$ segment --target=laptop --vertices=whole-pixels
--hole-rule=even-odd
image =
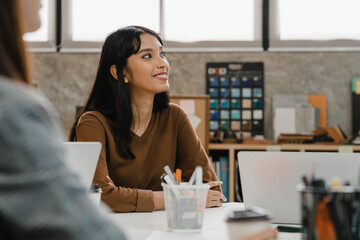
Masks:
[[[65,148],[65,161],[71,171],[78,175],[80,182],[86,189],[90,190],[97,165],[101,149],[101,142],[64,142],[63,144]]]
[[[240,178],[243,196],[243,202],[246,207],[253,206],[257,206],[268,210],[273,213],[273,218],[271,222],[281,224],[301,224],[301,203],[300,194],[296,189],[296,185],[302,182],[302,176],[306,175],[309,179],[314,168],[316,178],[323,178],[329,185],[334,176],[339,177],[343,182],[348,181],[353,185],[358,185],[358,178],[360,163],[360,153],[318,152],[252,152],[240,151],[237,156],[238,158]]]

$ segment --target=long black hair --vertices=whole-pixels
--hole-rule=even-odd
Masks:
[[[132,55],[136,53],[140,50],[141,42],[140,35],[146,33],[150,34],[156,37],[163,46],[163,43],[158,34],[147,28],[139,26],[129,26],[120,29],[114,32],[107,37],[104,43],[94,84],[87,100],[84,106],[77,117],[71,129],[69,139],[71,141],[76,141],[76,129],[80,116],[87,111],[97,111],[101,113],[107,118],[113,134],[118,154],[125,159],[134,159],[135,157],[131,150],[130,145],[132,135],[130,130],[133,119],[133,115],[131,107],[131,99],[130,92],[127,85],[124,80],[123,71],[127,65],[127,59]],[[167,91],[155,94],[153,105],[153,112],[157,112],[169,106],[169,95]],[[117,74],[118,80],[113,77],[110,71],[111,65],[116,65]]]

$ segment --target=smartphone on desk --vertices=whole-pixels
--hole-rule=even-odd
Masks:
[[[236,210],[229,212],[228,216],[227,221],[243,221],[262,220],[270,220],[271,218],[271,214],[267,211],[263,209],[259,208],[251,207],[253,208],[250,208],[242,210]]]

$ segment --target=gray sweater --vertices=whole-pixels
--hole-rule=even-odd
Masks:
[[[107,215],[103,213],[89,200],[86,190],[78,186],[78,179],[66,167],[63,161],[64,151],[62,144],[64,137],[54,109],[50,103],[40,92],[19,84],[0,76],[0,221],[0,239],[85,239],[125,239],[121,230],[107,219]]]

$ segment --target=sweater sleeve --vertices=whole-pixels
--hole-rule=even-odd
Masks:
[[[177,139],[178,143],[177,148],[177,155],[176,168],[179,168],[183,170],[183,177],[185,181],[189,180],[196,166],[202,166],[203,170],[203,181],[206,182],[213,181],[217,181],[218,179],[213,168],[201,143],[191,123],[189,118],[185,112],[179,107],[178,128],[178,132]],[[221,191],[220,186],[217,190]]]
[[[107,183],[106,176],[111,177],[108,170],[107,157],[108,141],[113,140],[113,136],[109,133],[109,129],[105,130],[105,123],[106,119],[102,116],[98,116],[91,113],[85,113],[80,119],[76,127],[76,133],[77,141],[96,141],[101,143],[102,147],[98,163],[93,182],[101,187],[102,191],[102,200],[115,212],[138,212],[153,211],[155,207],[153,194],[151,190],[138,189],[128,188],[120,186],[112,186]]]

